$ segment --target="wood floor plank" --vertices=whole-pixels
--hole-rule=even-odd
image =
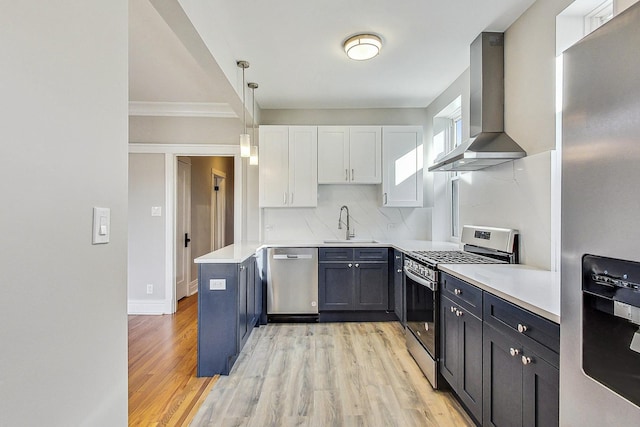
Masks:
[[[230,375],[220,378],[206,398],[192,422],[192,426],[234,425],[255,426],[473,426],[472,422],[449,392],[434,391],[406,349],[404,331],[398,322],[377,323],[270,324],[254,330]]]
[[[153,316],[129,316],[129,426],[175,426],[188,425],[195,415],[218,377],[196,378],[197,350],[197,295],[179,300],[177,312],[173,315]]]

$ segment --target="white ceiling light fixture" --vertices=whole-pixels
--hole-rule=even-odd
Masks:
[[[379,36],[371,34],[359,34],[351,37],[344,41],[343,45],[345,52],[349,58],[360,61],[371,59],[379,54],[382,46],[382,41]]]
[[[255,96],[255,90],[259,87],[258,83],[253,82],[248,83],[248,87],[251,88],[252,92],[253,107],[252,120],[253,145],[251,145],[250,150],[250,156],[249,165],[258,165],[258,148],[256,139],[255,134],[256,125],[255,120],[255,103],[256,105]]]
[[[237,66],[242,69],[242,97],[243,115],[244,133],[240,135],[240,153],[241,157],[250,157],[251,143],[250,136],[247,132],[246,120],[245,95],[245,72],[246,68],[249,68],[249,62],[242,60],[237,61]]]

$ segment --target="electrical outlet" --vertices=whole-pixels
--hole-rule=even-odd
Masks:
[[[147,294],[153,294],[153,284],[147,284],[147,286],[146,290]]]

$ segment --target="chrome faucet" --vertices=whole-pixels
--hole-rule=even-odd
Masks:
[[[350,229],[350,218],[348,206],[344,205],[340,208],[340,212],[338,224],[338,229],[342,229],[343,222],[346,226],[346,240],[350,240],[351,238],[355,237],[355,232],[351,232]],[[346,222],[345,224],[342,220],[342,214],[343,210],[346,210]]]

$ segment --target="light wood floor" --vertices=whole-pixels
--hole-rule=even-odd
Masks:
[[[254,330],[230,375],[220,377],[193,420],[191,426],[460,426],[474,425],[450,394],[433,390],[407,351],[402,330],[398,322],[380,323],[280,324],[270,324]]]
[[[172,315],[154,316],[129,316],[129,426],[177,426],[188,425],[217,378],[196,378],[197,332],[197,295],[179,300],[177,313]]]

